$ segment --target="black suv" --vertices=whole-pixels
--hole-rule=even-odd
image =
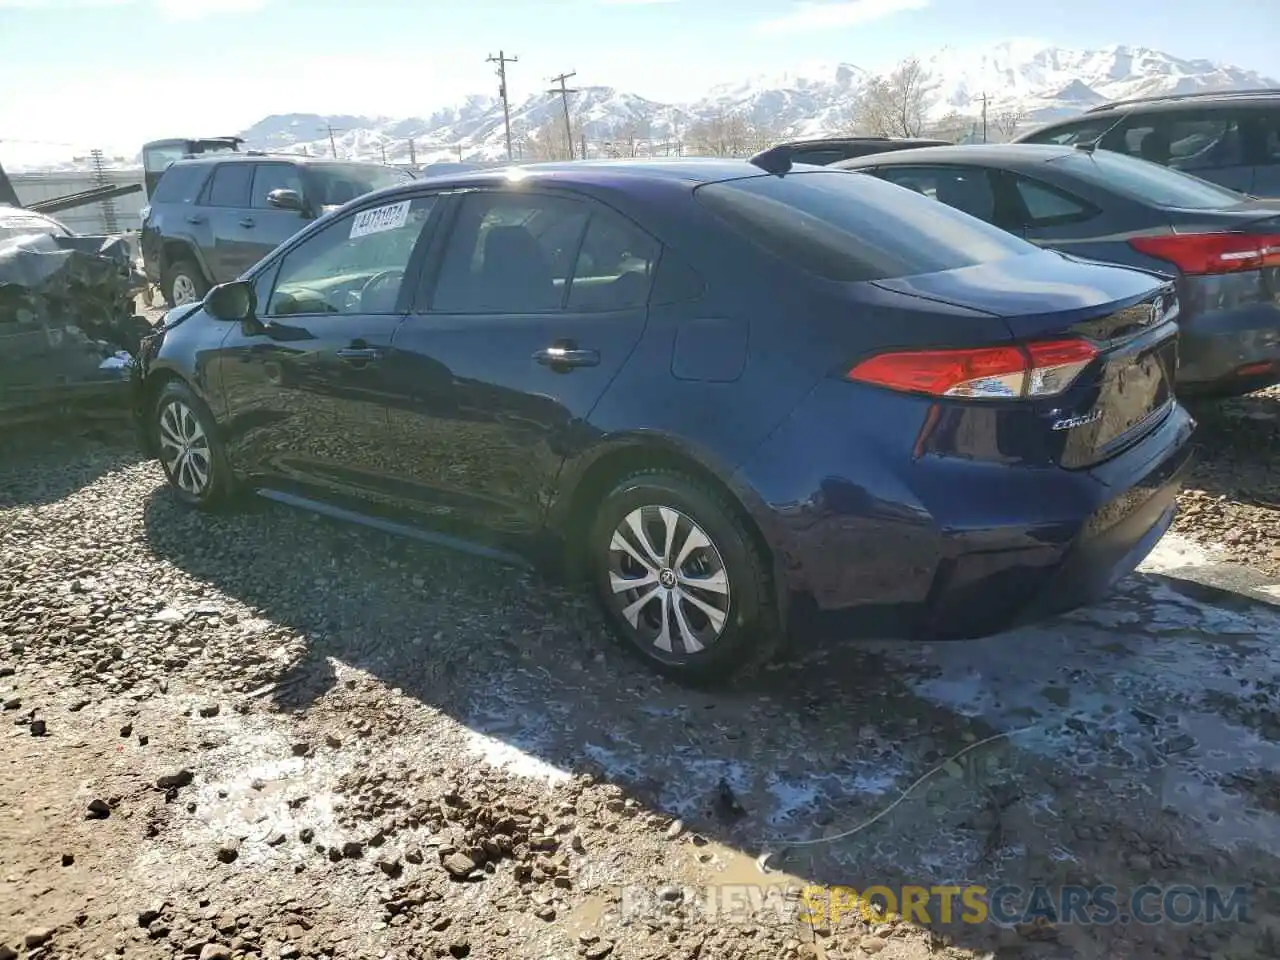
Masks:
[[[933,146],[949,146],[951,141],[922,138],[897,138],[852,136],[788,141],[778,145],[789,149],[791,162],[825,166],[836,162],[884,152]]]
[[[175,161],[165,170],[147,207],[142,212],[141,246],[147,279],[158,284],[167,303],[173,306],[201,300],[213,285],[235,279],[312,220],[370,191],[415,179],[409,172],[377,163],[348,162],[247,152],[218,154]]]
[[[1099,147],[1165,165],[1242,193],[1260,197],[1280,197],[1280,89],[1205,92],[1136,98],[1098,106],[1075,118],[1046,125],[1014,139],[1019,143],[1072,145],[1096,142]]]

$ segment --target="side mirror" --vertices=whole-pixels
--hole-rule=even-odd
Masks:
[[[284,210],[304,211],[304,205],[300,194],[296,190],[280,188],[269,192],[267,196],[267,202],[272,206]]]
[[[256,310],[256,295],[253,284],[247,281],[238,280],[216,286],[209,291],[203,303],[204,311],[215,319],[230,322],[244,321],[254,317]]]

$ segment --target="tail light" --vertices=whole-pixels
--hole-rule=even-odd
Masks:
[[[1171,263],[1185,274],[1198,275],[1226,274],[1280,266],[1280,235],[1258,235],[1239,233],[1209,233],[1205,234],[1176,234],[1131,238],[1128,243],[1136,250],[1151,257]]]
[[[951,398],[1000,399],[1035,398],[1053,396],[1065,390],[1098,355],[1097,348],[1085,340],[1065,339],[1028,343],[1023,345],[968,349],[896,352],[877,355],[859,363],[846,374],[846,379],[899,391]]]

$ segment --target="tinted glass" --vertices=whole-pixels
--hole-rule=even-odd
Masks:
[[[153,196],[154,202],[160,203],[169,202],[192,203],[198,196],[209,168],[205,166],[195,165],[177,165],[169,168],[161,178]]]
[[[276,209],[267,202],[268,194],[277,189],[287,189],[295,191],[301,196],[303,192],[303,184],[297,168],[291,164],[268,163],[258,165],[253,179],[252,198],[252,206],[261,209]]]
[[[183,158],[187,151],[186,147],[180,144],[146,148],[143,152],[144,170],[148,172],[163,172],[174,162]]]
[[[301,243],[284,256],[267,312],[271,316],[306,314],[388,314],[396,312],[398,297],[412,252],[423,232],[435,202],[435,197],[419,197],[349,214]]]
[[[987,222],[994,221],[995,199],[989,175],[984,168],[912,167],[886,167],[877,172],[884,179],[946,204]]]
[[[1229,208],[1245,202],[1244,196],[1195,177],[1155,164],[1108,151],[1097,151],[1093,153],[1074,153],[1051,161],[1084,181],[1116,192],[1139,202],[1161,207],[1205,210]]]
[[[547,195],[493,192],[466,195],[448,244],[432,306],[433,311],[453,313],[535,313],[561,310],[565,297],[565,283],[578,256],[583,235],[592,206],[575,200]]]
[[[1014,176],[1013,180],[1015,188],[1026,209],[1031,226],[1088,219],[1093,213],[1088,206],[1052,188],[1025,178]]]
[[[858,155],[856,151],[846,151],[834,149],[821,149],[819,150],[805,150],[797,151],[792,154],[793,162],[817,165],[826,165]]]
[[[208,195],[208,204],[212,206],[237,207],[248,207],[250,197],[250,186],[254,165],[247,163],[228,163],[219,165],[214,172]]]
[[[1019,139],[1019,142],[1060,145],[1072,145],[1077,143],[1093,141],[1107,131],[1116,121],[1116,117],[1109,117],[1057,127],[1041,132],[1037,132]]]
[[[345,163],[310,164],[306,169],[310,190],[309,197],[313,203],[319,206],[335,206],[344,204],[364,194],[386,187],[411,181],[413,177],[405,171],[392,167],[375,164]]]
[[[624,218],[605,207],[592,204],[592,212],[576,263],[567,304],[569,310],[581,312],[606,312],[639,308],[645,306],[648,300],[660,245]]]
[[[776,256],[829,280],[860,281],[894,278],[960,268],[1038,252],[1038,248],[974,217],[866,174],[822,171],[791,174],[781,178],[768,176],[704,185],[694,195],[725,222]]]

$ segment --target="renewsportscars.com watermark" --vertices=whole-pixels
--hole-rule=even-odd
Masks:
[[[819,927],[838,924],[842,918],[859,917],[873,923],[894,915],[912,924],[986,924],[1009,925],[1038,923],[1096,925],[1124,923],[1185,925],[1224,922],[1249,922],[1248,888],[1186,885],[1142,886],[1125,891],[1111,885],[1085,886],[935,886],[867,887],[740,884],[725,884],[683,888],[631,886],[622,888],[621,918],[639,920],[661,917],[678,909],[708,921],[737,924],[804,923]]]

